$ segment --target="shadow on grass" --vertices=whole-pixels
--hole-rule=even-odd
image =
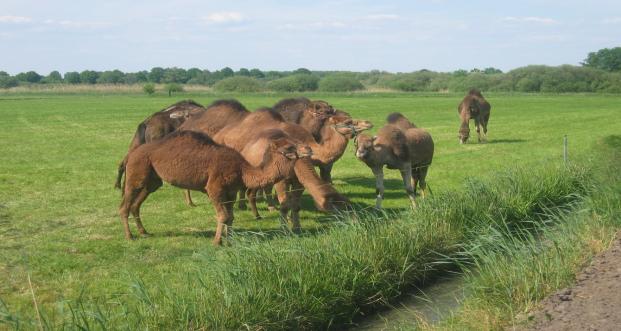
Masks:
[[[518,143],[523,143],[527,141],[523,139],[493,139],[495,140],[490,140],[486,143],[489,144],[501,144]]]

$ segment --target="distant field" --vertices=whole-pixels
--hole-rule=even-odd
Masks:
[[[27,281],[30,274],[39,305],[48,306],[87,291],[92,296],[124,295],[128,286],[127,278],[137,275],[146,281],[166,279],[166,275],[186,273],[199,261],[194,252],[212,250],[215,255],[234,248],[213,249],[210,244],[215,224],[213,208],[200,193],[193,193],[198,208],[185,207],[180,189],[165,186],[147,200],[142,209],[143,222],[154,237],[127,243],[116,211],[121,195],[113,187],[117,163],[124,155],[137,124],[147,116],[181,99],[191,98],[206,106],[215,99],[236,97],[250,109],[271,105],[287,95],[264,94],[250,95],[181,94],[171,98],[161,96],[149,97],[139,94],[87,94],[57,95],[30,93],[0,94],[1,141],[0,150],[0,297],[11,310],[32,314],[32,293]],[[535,164],[562,157],[562,136],[568,135],[570,158],[589,156],[586,149],[601,137],[619,133],[619,116],[621,112],[621,96],[603,95],[528,95],[490,94],[486,96],[492,107],[487,144],[477,144],[474,136],[468,145],[458,145],[457,132],[459,124],[456,107],[462,96],[446,94],[357,93],[353,94],[310,94],[310,98],[327,100],[337,108],[348,111],[353,117],[371,120],[376,126],[372,132],[381,127],[388,113],[398,111],[431,133],[436,145],[436,153],[427,181],[435,193],[461,189],[465,180],[474,176],[480,177],[517,164]],[[336,164],[333,174],[336,188],[362,207],[374,204],[374,180],[369,168],[355,159],[351,144],[343,158]],[[248,211],[235,211],[235,228],[240,234],[278,229],[277,214],[269,214],[261,202],[260,211],[266,219],[256,222]],[[398,172],[386,170],[385,208],[396,210],[408,205]],[[312,210],[312,201],[306,195],[301,225],[306,230],[329,226],[331,218]]]

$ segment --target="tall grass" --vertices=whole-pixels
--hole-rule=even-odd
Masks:
[[[513,325],[527,323],[527,313],[537,307],[537,303],[549,294],[572,283],[577,272],[583,268],[595,254],[607,248],[621,226],[621,136],[610,136],[599,142],[594,149],[596,153],[592,157],[592,186],[588,196],[575,206],[571,214],[553,213],[548,222],[556,226],[550,227],[543,223],[535,224],[535,231],[521,231],[517,233],[501,228],[489,231],[474,245],[467,247],[466,254],[475,272],[469,272],[466,278],[468,296],[459,312],[434,329],[471,330],[490,330],[501,329],[508,324]]]
[[[483,180],[469,180],[463,191],[430,197],[415,210],[392,214],[374,212],[360,212],[354,217],[343,215],[338,225],[314,236],[293,238],[283,236],[266,242],[243,236],[237,237],[233,247],[216,256],[209,250],[195,252],[196,263],[193,268],[172,278],[163,278],[158,282],[145,283],[137,274],[127,275],[127,291],[105,297],[90,297],[87,292],[56,307],[50,306],[42,307],[42,319],[46,328],[175,329],[249,329],[254,330],[340,328],[352,324],[356,317],[393,301],[409,288],[421,284],[427,279],[463,262],[465,249],[479,245],[494,246],[494,236],[505,230],[512,236],[518,236],[542,222],[546,211],[552,208],[568,208],[586,192],[591,180],[585,168],[548,165],[536,168],[512,169]],[[15,327],[35,327],[37,320],[32,316],[14,316],[6,309],[0,311],[4,321]]]

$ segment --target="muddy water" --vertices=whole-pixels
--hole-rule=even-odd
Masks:
[[[377,330],[388,330],[411,327],[422,320],[427,323],[432,324],[441,320],[449,313],[459,307],[459,302],[465,297],[464,288],[464,281],[462,276],[457,276],[440,280],[422,290],[404,296],[400,302],[390,309],[375,314],[360,322],[359,326],[351,329],[355,330],[373,331]]]

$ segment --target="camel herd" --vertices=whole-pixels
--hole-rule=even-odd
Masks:
[[[300,231],[300,200],[304,189],[309,192],[318,210],[325,211],[349,210],[352,203],[332,186],[331,171],[334,163],[343,155],[350,140],[354,140],[356,157],[371,169],[376,179],[376,207],[380,209],[384,195],[383,168],[399,169],[408,196],[414,207],[417,185],[424,198],[427,186],[425,180],[435,150],[431,134],[412,123],[400,113],[389,114],[386,125],[372,137],[361,132],[373,127],[372,122],[354,118],[346,112],[336,109],[327,102],[300,97],[282,100],[270,108],[262,108],[251,112],[236,100],[219,100],[206,107],[190,100],[184,100],[153,114],[139,124],[125,157],[119,164],[115,187],[122,190],[122,201],[119,210],[126,238],[133,239],[128,220],[130,213],[141,236],[149,235],[141,222],[140,209],[143,202],[165,182],[185,190],[186,204],[193,206],[190,191],[200,191],[207,194],[216,211],[217,225],[214,244],[220,245],[233,223],[233,205],[237,199],[244,208],[246,197],[255,218],[260,218],[256,205],[256,196],[262,192],[271,211],[277,207],[271,192],[275,188],[282,225],[286,227],[289,219],[294,233]],[[465,143],[469,136],[468,120],[474,118],[481,142],[480,127],[486,133],[490,107],[478,90],[471,90],[458,107],[462,124],[459,131],[460,142]]]

